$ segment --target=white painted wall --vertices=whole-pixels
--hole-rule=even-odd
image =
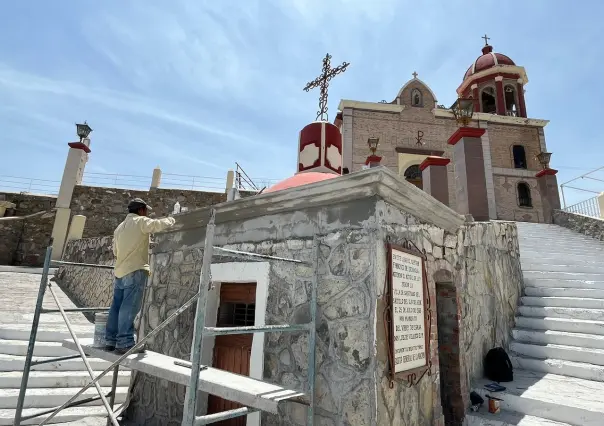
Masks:
[[[216,325],[217,313],[220,302],[219,297],[221,283],[245,283],[256,282],[255,325],[265,325],[270,266],[268,262],[229,262],[231,263],[211,264],[211,272],[214,289],[209,293],[206,308],[206,326],[211,327]],[[255,333],[253,337],[250,364],[250,377],[261,380],[263,379],[263,371],[264,333]],[[214,337],[207,337],[207,341],[203,343],[202,364],[211,365],[214,346]],[[247,426],[260,426],[260,413],[255,413],[247,416]]]

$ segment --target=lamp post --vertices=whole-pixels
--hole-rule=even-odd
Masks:
[[[552,153],[548,152],[540,152],[536,157],[542,167],[543,170],[549,169],[549,165]]]
[[[471,122],[474,110],[474,99],[458,98],[453,104],[450,108],[452,111],[459,126],[462,127],[467,127]]]
[[[76,122],[76,128],[78,137],[80,138],[80,142],[84,141],[82,140],[88,137],[92,130],[86,121],[82,124],[77,124]]]
[[[365,165],[370,167],[370,168],[379,166],[382,158],[381,156],[376,155],[377,148],[379,144],[379,137],[370,137],[367,142],[371,153],[366,160]]]

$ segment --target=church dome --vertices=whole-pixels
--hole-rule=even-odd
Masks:
[[[278,183],[265,190],[264,193],[273,192],[301,186],[310,184],[334,178],[338,177],[339,175],[334,173],[314,172],[303,172],[297,174]]]
[[[487,45],[482,48],[482,53],[468,69],[465,74],[464,79],[465,80],[475,74],[490,68],[498,66],[514,66],[516,65],[512,59],[505,55],[500,53],[494,53],[492,46]]]

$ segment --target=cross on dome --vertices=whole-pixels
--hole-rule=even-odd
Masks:
[[[482,37],[480,38],[483,38],[485,41],[485,46],[488,46],[488,40],[490,40],[490,39],[486,34]]]

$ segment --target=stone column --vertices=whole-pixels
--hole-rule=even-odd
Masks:
[[[546,169],[542,170],[535,175],[538,181],[538,185],[542,200],[544,219],[546,223],[553,223],[553,210],[557,210],[561,209],[557,180],[556,175],[558,171],[547,167]]]
[[[496,76],[495,79],[496,90],[497,112],[500,115],[506,115],[506,110],[504,97],[503,78],[502,76]]]
[[[519,116],[527,119],[527,115],[525,101],[523,83],[523,81],[520,77],[517,81],[517,91],[519,107]]]
[[[428,156],[419,166],[422,173],[422,182],[423,190],[445,205],[449,206],[448,179],[447,166],[450,162],[450,159],[437,156]]]
[[[474,112],[480,112],[480,101],[478,89],[478,84],[472,84],[471,87],[474,104]]]
[[[85,166],[88,159],[88,155],[91,151],[89,147],[90,143],[90,139],[84,139],[80,142],[72,142],[67,144],[70,146],[61,182],[59,193],[56,204],[56,216],[52,231],[53,247],[52,260],[60,260],[62,255],[68,230],[71,211],[70,206],[75,186],[81,184]]]
[[[453,146],[453,157],[455,173],[455,185],[457,205],[457,209],[460,214],[470,214],[478,221],[484,221],[489,220],[489,212],[485,168],[485,163],[481,138],[486,129],[461,127],[449,138],[448,143]]]
[[[71,221],[71,223],[67,237],[67,242],[74,240],[82,239],[86,220],[86,217],[82,215],[74,215]]]
[[[150,188],[158,188],[160,187],[162,172],[158,165],[153,171],[152,179]]]

